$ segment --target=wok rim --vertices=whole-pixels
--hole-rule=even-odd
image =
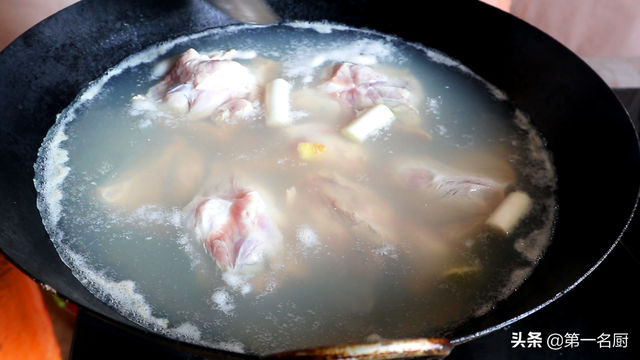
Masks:
[[[124,323],[109,317],[99,312],[81,305],[66,294],[58,292],[54,287],[37,279],[34,275],[6,254],[4,249],[0,247],[0,252],[6,259],[43,288],[70,303],[76,305],[84,311],[106,322],[124,330],[136,332],[140,335],[173,346],[179,345],[184,351],[193,352],[211,354],[211,352],[221,353],[248,358],[254,358],[260,356],[238,353],[209,347],[171,338],[144,328],[127,318],[131,324]],[[453,345],[458,345],[478,338],[505,327],[519,320],[532,314],[558,299],[574,288],[595,270],[607,257],[620,241],[633,219],[640,200],[640,184],[638,184],[634,203],[622,229],[608,249],[588,271],[580,276],[576,281],[548,300],[534,308],[508,320],[469,335],[450,340]],[[616,99],[619,107],[623,109],[626,115],[626,121],[630,123],[634,131],[635,140],[634,145],[637,152],[640,148],[640,141],[638,132],[626,109],[610,88],[608,90]],[[81,6],[80,1],[68,7],[40,22],[26,32],[26,34],[40,27],[46,27],[60,13],[72,8]],[[208,27],[199,31],[205,31],[230,25],[236,25],[240,23],[230,23],[225,25]],[[0,56],[8,48],[14,44],[15,40],[0,52]],[[553,242],[555,234],[551,236]],[[480,6],[489,6],[485,3]],[[508,301],[508,298],[499,302]],[[19,38],[24,37],[23,33]]]

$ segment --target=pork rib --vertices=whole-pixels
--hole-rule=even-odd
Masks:
[[[434,160],[426,158],[419,159],[404,159],[396,162],[396,176],[401,186],[420,195],[416,198],[417,207],[421,213],[425,213],[425,220],[433,222],[444,222],[463,219],[472,216],[484,215],[488,216],[503,199],[513,187],[513,184],[500,182],[488,177],[467,173],[444,165]]]
[[[231,183],[209,196],[195,198],[185,209],[187,227],[193,229],[197,239],[222,270],[245,273],[256,269],[275,250],[282,239],[282,235],[273,221],[267,213],[267,207],[262,197],[257,191]]]
[[[385,104],[395,112],[399,120],[406,124],[415,125],[419,122],[418,112],[415,107],[419,91],[419,84],[414,78],[407,76],[403,78],[392,79],[368,66],[349,63],[344,62],[334,66],[332,74],[327,81],[320,86],[323,91],[351,105],[355,111],[360,111],[372,107],[378,104]]]
[[[256,91],[255,78],[246,67],[235,61],[220,57],[211,58],[205,55],[199,54],[195,49],[189,49],[179,56],[173,68],[154,86],[147,92],[147,98],[162,102],[172,111],[179,114],[187,114],[190,119],[195,120],[209,116],[220,106],[234,99],[247,99],[254,95]]]

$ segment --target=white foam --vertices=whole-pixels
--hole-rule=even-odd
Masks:
[[[309,80],[318,67],[330,62],[348,62],[356,64],[371,65],[386,61],[399,60],[399,52],[397,48],[387,41],[368,39],[362,39],[351,42],[338,44],[334,47],[323,51],[315,48],[304,48],[300,49],[292,56],[283,59],[282,66],[284,75],[291,78],[300,77],[306,78]]]
[[[191,270],[195,270],[197,266],[203,262],[203,257],[200,252],[196,251],[192,244],[193,242],[189,235],[186,233],[180,233],[176,238],[176,242],[180,247],[187,255],[189,257],[191,266]]]
[[[201,338],[201,332],[198,327],[189,322],[183,323],[173,328],[169,327],[169,319],[155,316],[151,307],[146,300],[144,295],[138,292],[137,286],[134,281],[127,280],[115,281],[105,273],[96,271],[86,262],[86,258],[69,249],[60,255],[78,279],[83,279],[82,283],[93,293],[101,299],[108,298],[110,306],[131,320],[144,325],[148,328],[162,334],[197,344],[205,344]]]
[[[139,123],[139,127],[140,129],[144,129],[149,127],[154,123],[149,119],[142,119]]]
[[[233,315],[233,309],[235,309],[235,305],[233,297],[230,293],[225,290],[218,290],[213,293],[214,294],[210,297],[214,304],[214,308],[221,311],[227,315]]]
[[[518,109],[514,113],[514,122],[521,128],[529,133],[527,144],[528,150],[526,154],[527,156],[528,166],[523,171],[526,175],[530,176],[534,185],[541,187],[548,187],[553,190],[557,187],[555,173],[552,163],[552,155],[545,147],[544,141],[535,130],[527,114]]]
[[[311,29],[316,31],[320,33],[327,34],[333,32],[334,30],[339,31],[351,30],[354,29],[344,25],[332,23],[326,21],[320,22],[314,22],[295,21],[285,24],[286,25],[295,28],[307,29]]]
[[[168,209],[158,205],[143,205],[125,217],[126,221],[132,223],[136,223],[140,226],[145,227],[152,225],[159,225],[172,226],[180,229],[183,215],[181,209],[175,208]]]
[[[391,244],[386,243],[379,247],[372,249],[372,251],[375,255],[380,256],[385,256],[389,257],[393,259],[397,259],[398,257],[395,246]]]
[[[175,59],[165,59],[165,60],[158,62],[152,69],[150,77],[150,80],[158,79],[160,78],[169,72],[173,66],[175,62]]]
[[[168,329],[167,332],[172,337],[184,340],[190,340],[194,342],[201,342],[201,332],[199,328],[195,325],[189,322],[186,322],[173,329]]]
[[[36,177],[34,181],[35,186],[39,194],[37,205],[41,212],[44,211],[43,221],[48,230],[53,230],[61,215],[61,207],[60,203],[63,197],[61,186],[71,169],[65,165],[69,159],[68,152],[61,147],[63,142],[67,140],[67,136],[64,132],[64,128],[56,127],[51,138],[43,143],[38,155],[38,161],[34,166]]]
[[[245,345],[238,341],[224,341],[226,342],[222,342],[214,343],[212,347],[232,352],[239,353],[245,353]]]
[[[440,106],[443,100],[434,98],[429,98],[431,99],[428,99],[426,104],[428,112],[437,115],[440,113]]]
[[[544,253],[548,246],[555,223],[555,201],[552,199],[547,199],[545,200],[538,200],[534,207],[533,212],[544,214],[545,218],[541,219],[543,223],[541,227],[529,233],[526,237],[517,239],[514,243],[514,248],[521,253],[523,257],[534,264],[538,262]],[[542,206],[549,210],[547,211],[536,211],[536,208]]]
[[[305,225],[301,225],[296,228],[296,239],[299,245],[306,249],[314,248],[320,246],[320,241],[318,236],[316,232],[306,224]]]
[[[103,162],[99,168],[98,167],[98,172],[104,175],[113,169],[113,165],[109,164],[111,163]]]
[[[230,59],[234,59],[249,60],[254,58],[258,55],[256,51],[252,50],[235,50],[232,55]],[[221,55],[225,52],[227,51],[224,50],[222,51],[216,51],[215,54],[217,54]],[[208,55],[212,55],[214,54],[210,54]]]
[[[310,113],[306,111],[302,110],[293,110],[295,111],[291,111],[290,114],[292,119],[292,123],[295,123],[296,121],[301,119],[310,115]]]
[[[245,276],[229,272],[223,273],[222,278],[226,284],[230,286],[234,290],[239,292],[243,295],[250,293],[253,287],[248,281],[250,278],[250,276]]]

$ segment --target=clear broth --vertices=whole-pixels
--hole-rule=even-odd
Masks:
[[[484,314],[515,290],[528,277],[550,240],[556,211],[554,170],[542,140],[527,119],[505,95],[461,65],[439,53],[390,36],[338,26],[296,23],[269,27],[245,26],[213,31],[165,44],[132,58],[95,83],[64,112],[45,140],[36,169],[40,208],[48,231],[62,258],[90,291],[133,321],[167,336],[211,347],[256,354],[323,345],[361,342],[374,339],[445,335],[472,318]],[[244,125],[232,143],[223,146],[207,140],[200,129],[209,121],[190,122],[147,112],[131,111],[131,97],[145,92],[158,81],[159,66],[189,48],[205,53],[235,49],[284,63],[282,74],[297,89],[316,86],[313,81],[324,66],[356,58],[375,59],[376,65],[408,70],[420,81],[425,97],[418,110],[422,118],[421,129],[433,136],[428,142],[389,127],[362,145],[370,161],[360,170],[343,176],[379,195],[398,218],[408,219],[423,231],[413,232],[422,244],[409,240],[392,243],[373,243],[340,229],[341,223],[323,223],[307,211],[294,211],[286,205],[285,190],[295,185],[304,200],[303,178],[311,172],[324,170],[321,162],[300,161],[279,129],[266,128],[262,114]],[[171,186],[165,186],[165,200],[128,210],[102,201],[99,189],[130,168],[153,162],[178,136],[205,158],[205,162],[238,173],[267,192],[268,204],[285,215],[278,225],[285,241],[280,255],[258,275],[223,275],[182,223],[184,201],[172,201]],[[517,174],[516,187],[534,198],[533,210],[506,239],[481,230],[457,240],[439,239],[412,209],[401,205],[416,200],[391,188],[392,178],[385,163],[398,156],[419,157],[426,155],[444,164],[479,153],[506,160]],[[325,56],[323,67],[306,65],[320,54]],[[293,127],[312,121],[300,111]],[[461,269],[457,274],[443,275],[450,269]],[[247,65],[250,60],[236,60]]]

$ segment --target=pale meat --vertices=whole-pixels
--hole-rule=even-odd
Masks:
[[[222,127],[227,124],[237,124],[240,120],[245,120],[254,113],[255,109],[252,103],[244,99],[233,99],[222,105],[215,110],[211,118],[215,124]]]
[[[310,175],[307,180],[309,194],[314,201],[310,202],[309,206],[321,206],[334,218],[338,220],[355,238],[368,242],[374,245],[381,245],[387,243],[394,243],[398,240],[394,230],[395,218],[394,212],[385,201],[370,190],[358,184],[332,173],[319,173]]]
[[[415,208],[419,209],[419,213],[424,215],[424,220],[439,224],[463,219],[473,216],[488,216],[500,203],[512,188],[513,184],[497,181],[491,178],[461,171],[444,165],[434,160],[425,157],[420,159],[404,159],[395,161],[395,170],[396,178],[401,187],[410,191],[409,197],[417,193],[412,202]]]
[[[267,212],[267,206],[262,196],[256,191],[231,182],[209,195],[196,197],[185,209],[186,226],[193,230],[197,240],[212,257],[221,270],[242,273],[250,273],[262,270],[265,261],[276,252],[282,240],[282,236],[275,223]]]
[[[385,104],[394,111],[398,120],[409,125],[416,125],[420,122],[416,106],[420,91],[418,82],[412,76],[406,76],[398,78],[392,78],[367,66],[348,63],[342,63],[334,66],[332,74],[327,81],[320,86],[323,91],[352,106],[354,110],[359,111],[372,107],[378,104]]]
[[[114,178],[98,188],[99,199],[107,203],[124,208],[133,209],[144,205],[165,203],[171,206],[183,206],[188,203],[203,183],[207,170],[203,155],[198,151],[190,146],[185,139],[177,136],[158,155],[150,161],[142,161],[121,172]]]
[[[300,111],[305,115],[303,119],[304,123],[309,123],[314,122],[322,124],[329,124],[343,127],[350,123],[356,116],[354,109],[350,106],[345,106],[334,97],[316,88],[307,88],[292,92],[291,97],[291,101],[292,109],[296,111]]]
[[[205,55],[200,54],[192,48],[179,56],[173,67],[160,81],[148,91],[146,98],[161,102],[166,108],[177,114],[186,114],[189,119],[195,120],[207,117],[222,105],[232,100],[239,99],[251,99],[256,97],[256,88],[255,79],[248,69],[239,63],[222,56],[211,58]]]
[[[274,80],[280,76],[281,72],[281,66],[278,62],[268,59],[261,57],[256,57],[250,61],[247,67],[255,77],[257,85],[263,87],[268,83]]]

